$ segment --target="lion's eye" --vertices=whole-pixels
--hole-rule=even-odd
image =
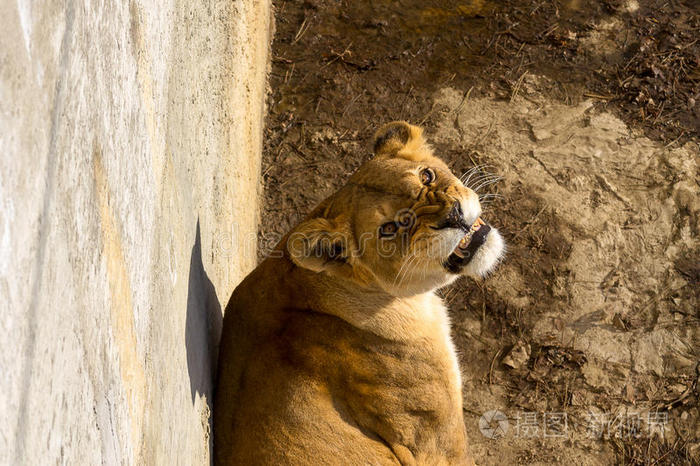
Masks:
[[[379,231],[381,236],[384,237],[394,236],[397,232],[398,228],[397,224],[394,222],[387,222],[380,227]]]
[[[422,184],[427,185],[431,184],[435,179],[436,177],[435,173],[432,169],[428,168],[426,168],[420,172],[420,177]]]

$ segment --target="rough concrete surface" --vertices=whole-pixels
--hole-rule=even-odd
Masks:
[[[0,385],[0,464],[207,464],[210,454],[210,410],[214,359],[222,307],[237,282],[254,266],[262,127],[271,17],[269,1],[245,0],[189,2],[184,0],[113,2],[69,1],[29,2],[0,2],[4,27],[0,55]]]

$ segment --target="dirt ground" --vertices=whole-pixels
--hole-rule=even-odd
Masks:
[[[698,130],[700,126],[700,4],[693,0],[514,1],[308,0],[306,2],[275,1],[277,19],[263,165],[264,203],[259,239],[261,257],[316,204],[337,189],[370,154],[370,136],[382,123],[401,118],[424,126],[437,151],[459,175],[478,166],[470,182],[482,196],[486,220],[500,227],[508,244],[508,254],[499,269],[485,281],[463,280],[441,292],[450,306],[464,377],[465,421],[478,464],[698,464],[700,460],[700,415],[698,404],[700,341],[700,207]],[[503,177],[498,183],[478,187],[486,173]]]

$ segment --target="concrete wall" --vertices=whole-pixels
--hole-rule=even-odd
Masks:
[[[213,366],[223,307],[237,282],[254,267],[264,98],[271,24],[269,0],[61,1],[2,0],[0,6],[3,28],[0,52],[0,390],[0,464],[207,464],[210,453],[210,411]]]

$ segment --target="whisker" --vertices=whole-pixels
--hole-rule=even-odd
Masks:
[[[413,260],[415,258],[415,254],[411,254],[405,259],[396,276],[393,285],[397,287],[397,281],[408,266]],[[402,280],[398,282],[398,286],[400,286]]]
[[[475,182],[481,179],[494,177],[499,175],[489,172],[481,172],[474,180]]]
[[[480,164],[475,166],[466,172],[460,177],[460,181],[465,185],[471,178],[473,176],[478,172],[487,173],[485,170],[487,168],[495,168],[495,166],[490,164]],[[463,180],[466,178],[466,181]]]
[[[482,188],[492,184],[496,183],[501,180],[502,180],[502,177],[496,177],[481,182],[477,187],[471,189],[474,191],[477,191]]]
[[[415,254],[415,258],[408,270],[404,278],[408,280],[409,276],[413,276],[413,274],[417,267],[421,265],[423,261],[421,257]]]
[[[487,175],[491,174],[483,169],[488,168],[496,168],[492,165],[482,164],[478,165],[470,170],[464,175],[462,175],[462,179],[466,177],[466,180],[462,181],[462,184],[467,185],[471,181],[472,177],[478,173],[477,180],[481,177]]]
[[[404,261],[396,275],[394,280],[393,285],[394,287],[396,284],[398,279],[411,256],[407,257],[409,258],[404,259]]]
[[[421,267],[421,280],[423,280],[425,279],[426,269],[425,267]],[[418,262],[420,263],[415,265],[417,265],[422,264],[428,261],[422,259]]]
[[[408,278],[408,273],[411,268],[411,265],[417,260],[418,256],[414,254],[410,256],[410,260],[409,260],[405,263],[405,267],[402,267],[403,271],[403,275],[399,281],[400,282],[396,285],[398,286],[402,286],[401,285],[406,278]]]
[[[467,176],[472,174],[476,171],[481,170],[479,169],[484,168],[483,165],[485,164],[481,164],[477,165],[468,170],[460,176],[460,181],[463,181]]]
[[[475,179],[474,177],[473,183],[477,183],[481,180],[498,176],[500,176],[493,173],[485,172],[479,174]],[[467,182],[471,181],[471,176],[467,181]]]
[[[489,167],[492,165],[484,163],[479,163],[481,164],[477,164],[468,170],[466,173],[475,172],[473,171],[479,170],[483,168]]]
[[[494,199],[489,199],[483,202],[480,202],[482,209],[488,209],[494,203]]]
[[[406,270],[402,279],[401,284],[406,280],[413,276],[413,272],[415,271],[416,267],[419,263],[418,256],[415,256],[415,257],[411,264]]]
[[[420,269],[421,271],[421,280],[424,280],[425,276],[426,268],[424,267],[422,267],[422,265],[426,263],[426,259],[425,261],[423,258],[420,258],[416,263],[414,268],[418,268],[416,267],[421,266]]]
[[[406,278],[410,277],[408,276],[413,276],[414,271],[420,266],[424,263],[424,259],[416,254],[415,257],[416,257],[412,264],[412,265],[405,277]]]

